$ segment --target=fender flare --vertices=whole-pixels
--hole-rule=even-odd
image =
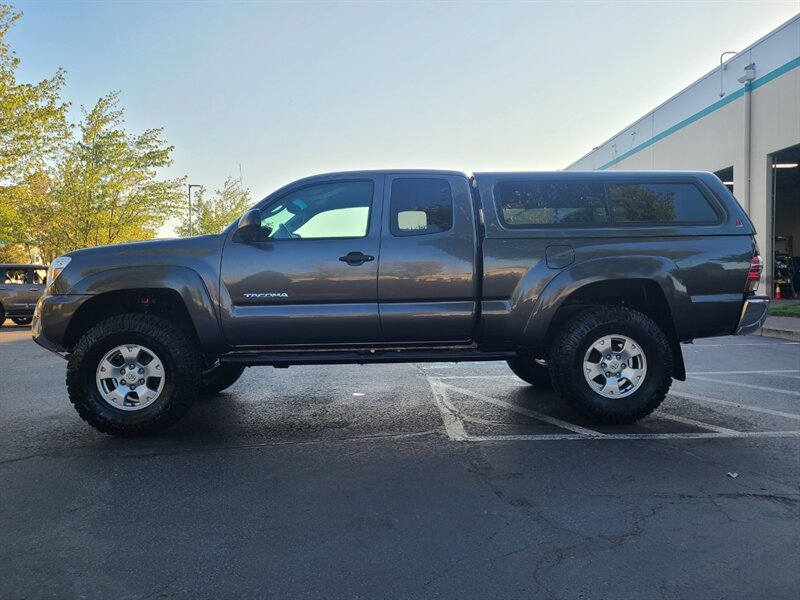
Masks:
[[[691,299],[679,268],[673,261],[662,257],[646,255],[626,257],[623,266],[618,258],[607,257],[594,259],[574,265],[563,270],[550,281],[535,300],[522,335],[522,340],[525,345],[540,345],[544,343],[549,328],[558,310],[567,298],[582,287],[593,283],[617,279],[624,280],[653,280],[660,288],[670,309],[673,325],[678,339],[691,335]]]
[[[73,285],[67,293],[71,295],[95,296],[109,292],[144,289],[168,289],[176,291],[183,301],[194,327],[203,352],[212,355],[219,354],[226,346],[221,330],[217,308],[207,287],[201,276],[194,270],[183,266],[163,265],[122,267],[96,272],[82,279]]]

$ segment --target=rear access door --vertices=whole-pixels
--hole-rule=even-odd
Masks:
[[[476,326],[478,286],[477,257],[478,249],[474,213],[469,182],[464,175],[431,173],[404,173],[386,175],[378,284],[380,320],[384,341],[392,343],[466,342],[473,338]]]

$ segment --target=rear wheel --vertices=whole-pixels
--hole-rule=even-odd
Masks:
[[[515,357],[507,360],[509,368],[520,378],[536,388],[544,389],[548,389],[552,388],[549,366],[545,360],[535,358],[528,354],[520,353]]]
[[[80,416],[99,431],[116,436],[139,436],[155,433],[175,423],[188,411],[198,393],[201,359],[192,338],[165,319],[151,315],[129,314],[112,317],[99,323],[86,332],[76,345],[70,357],[67,369],[67,384],[70,399]]]
[[[221,363],[208,370],[202,372],[200,384],[200,393],[206,395],[211,395],[216,394],[226,389],[232,385],[240,378],[246,367],[228,363]]]
[[[32,317],[12,317],[11,320],[16,324],[22,326],[29,325],[32,321]]]
[[[609,424],[628,424],[645,417],[658,407],[665,397],[672,381],[673,359],[669,340],[657,324],[645,314],[629,308],[609,306],[585,311],[568,322],[558,335],[552,347],[549,363],[555,390],[578,411],[595,422]]]

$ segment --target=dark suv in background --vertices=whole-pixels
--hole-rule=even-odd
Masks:
[[[0,264],[0,327],[6,318],[10,318],[16,325],[27,325],[31,323],[36,303],[45,290],[47,267],[42,265],[8,264]]]

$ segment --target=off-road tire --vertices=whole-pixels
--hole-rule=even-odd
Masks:
[[[139,314],[125,314],[106,319],[88,330],[79,340],[69,358],[66,379],[69,397],[81,418],[101,432],[115,436],[134,437],[154,434],[177,422],[190,408],[198,393],[201,368],[201,357],[191,336],[161,317]],[[103,356],[116,346],[126,344],[141,344],[156,352],[164,365],[165,379],[163,390],[155,403],[136,411],[125,411],[112,406],[100,395],[95,378],[97,367]]]
[[[226,389],[232,385],[240,378],[244,371],[245,367],[239,365],[227,363],[222,363],[209,370],[202,372],[199,391],[203,395],[214,395]]]
[[[630,308],[615,306],[604,306],[587,310],[577,315],[565,324],[552,344],[549,363],[554,389],[578,412],[596,423],[616,425],[629,424],[639,420],[653,412],[663,401],[671,385],[673,368],[673,356],[668,338],[659,326],[645,314]],[[590,345],[603,336],[613,334],[626,336],[638,343],[646,358],[648,368],[644,381],[637,390],[628,396],[620,398],[607,398],[596,392],[589,386],[583,374],[583,360]]]
[[[32,317],[12,317],[11,319],[13,323],[14,323],[20,326],[30,325],[32,321]]]
[[[543,365],[537,362],[535,358],[529,354],[521,353],[515,357],[506,360],[509,367],[516,376],[538,389],[552,389],[552,385],[549,366]]]

